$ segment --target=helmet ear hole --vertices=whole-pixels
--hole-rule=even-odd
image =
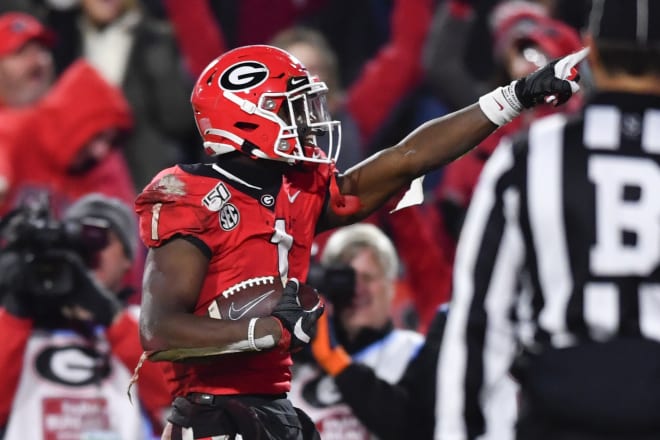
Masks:
[[[252,123],[239,121],[233,125],[238,129],[244,131],[251,132],[257,129],[259,125]]]
[[[208,77],[206,82],[207,86],[211,86],[212,83],[215,76],[217,72],[218,71],[213,71]]]

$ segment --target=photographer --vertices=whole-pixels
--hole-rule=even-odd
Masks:
[[[410,361],[416,356],[424,338],[417,332],[394,328],[391,319],[391,306],[398,269],[398,257],[390,239],[376,226],[367,223],[353,225],[336,230],[328,239],[321,258],[321,275],[312,271],[308,283],[315,285],[326,295],[332,309],[332,316],[319,321],[319,336],[331,327],[335,329],[337,342],[344,347],[343,355],[324,358],[313,348],[317,362],[302,362],[294,367],[290,397],[294,404],[309,414],[323,438],[344,438],[367,439],[382,434],[370,430],[360,416],[367,405],[355,405],[351,396],[359,389],[362,394],[367,394],[374,389],[360,380],[364,375],[352,373],[357,370],[373,371],[376,377],[391,384],[398,382]],[[369,401],[377,396],[373,395],[360,400]]]
[[[0,329],[4,342],[0,350],[0,387],[3,391],[0,401],[0,438],[5,440],[62,438],[124,440],[141,440],[152,434],[145,431],[151,423],[155,432],[162,429],[163,412],[170,402],[162,374],[155,364],[145,363],[137,388],[141,405],[131,405],[126,395],[132,372],[142,352],[139,342],[136,310],[121,306],[123,280],[137,251],[136,219],[130,208],[117,199],[90,193],[68,208],[61,223],[43,216],[18,215],[18,222],[3,222],[4,247],[0,251],[0,278],[2,305],[0,309]],[[148,421],[143,418],[141,408],[147,413]],[[42,207],[41,214],[49,210]]]

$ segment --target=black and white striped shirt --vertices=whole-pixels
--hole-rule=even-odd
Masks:
[[[512,366],[522,353],[539,354],[617,340],[660,341],[660,97],[603,94],[595,96],[579,118],[569,120],[561,114],[537,121],[524,139],[500,145],[485,167],[471,203],[461,235],[455,261],[453,297],[438,367],[436,430],[437,440],[457,440],[477,438],[507,439],[513,435],[512,429],[501,424],[512,419],[511,408],[515,393],[501,391]],[[553,387],[579,387],[579,378],[569,383],[563,377],[547,377],[542,380],[557,380]],[[660,390],[660,377],[649,377],[650,386]],[[656,355],[660,365],[660,343],[657,347]],[[569,362],[566,369],[580,368]]]

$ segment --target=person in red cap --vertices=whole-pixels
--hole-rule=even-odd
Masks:
[[[11,126],[14,122],[13,115],[8,115],[7,110],[24,109],[34,104],[47,93],[54,81],[55,75],[54,61],[50,48],[54,42],[54,34],[46,28],[35,18],[28,14],[17,12],[8,12],[0,16],[0,114],[3,126]],[[5,143],[0,150],[0,204],[6,198],[13,174],[10,153]]]
[[[32,194],[43,191],[50,192],[56,209],[63,208],[79,197],[91,191],[98,191],[132,204],[135,195],[131,178],[119,147],[122,137],[131,129],[133,122],[128,104],[119,90],[106,82],[94,68],[81,59],[63,73],[40,102],[27,109],[0,114],[0,150],[8,154],[8,190],[4,201],[0,201],[0,216],[4,214]]]
[[[0,15],[0,110],[4,107],[22,107],[33,104],[42,97],[49,89],[53,82],[55,75],[54,63],[50,48],[54,42],[54,34],[45,27],[35,18],[27,14],[16,12],[10,12]]]
[[[110,84],[87,62],[79,61],[71,65],[54,81],[54,70],[50,47],[54,41],[54,34],[33,17],[24,13],[10,12],[0,16],[0,217],[34,193],[45,191],[50,193],[56,210],[59,211],[78,198],[93,190],[118,198],[131,206],[136,195],[133,182],[121,150],[117,147],[133,125],[133,116],[122,92]],[[131,272],[131,286],[139,287],[143,261],[137,257],[135,267]]]

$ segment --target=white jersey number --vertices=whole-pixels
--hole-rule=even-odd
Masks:
[[[628,158],[608,156],[595,156],[590,159],[588,166],[589,177],[596,185],[596,243],[591,252],[591,270],[594,275],[617,276],[646,276],[653,272],[660,263],[660,199],[657,195],[660,184],[660,168],[652,160],[641,158]],[[624,243],[625,233],[632,238],[630,243]],[[631,196],[625,197],[626,189],[630,189]]]
[[[277,245],[278,251],[278,267],[280,278],[284,283],[288,278],[288,255],[293,245],[293,237],[286,232],[286,224],[284,219],[276,219],[274,227],[274,232],[271,237],[270,242]]]

